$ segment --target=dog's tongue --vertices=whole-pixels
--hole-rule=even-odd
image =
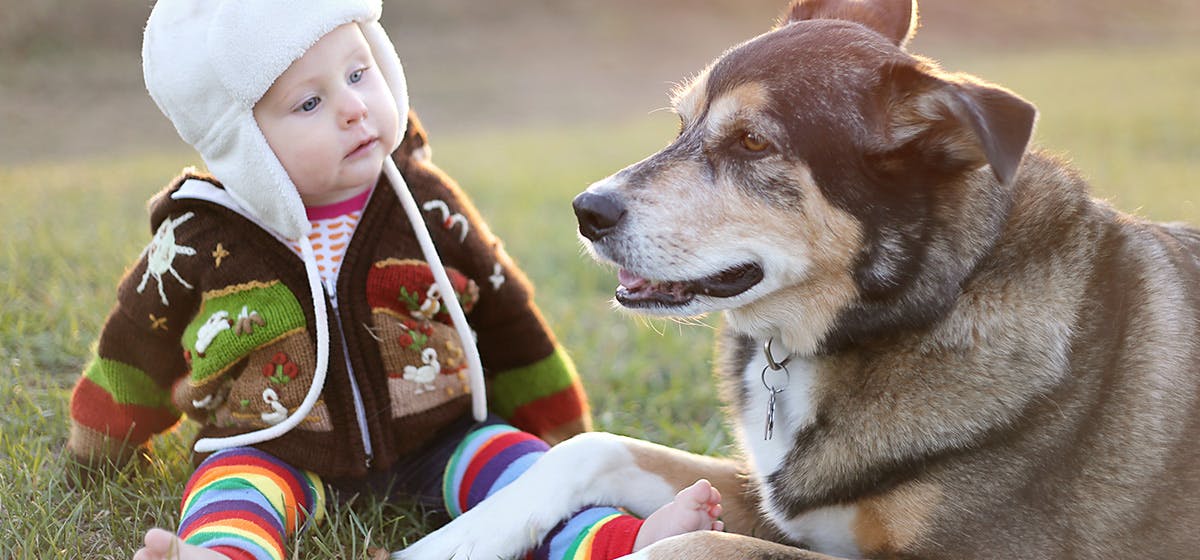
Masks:
[[[618,273],[618,280],[621,286],[622,286],[631,292],[635,292],[651,284],[648,280],[635,275],[627,270],[622,268]]]

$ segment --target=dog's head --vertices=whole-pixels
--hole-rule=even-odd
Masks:
[[[906,53],[905,44],[917,26],[914,0],[801,0],[793,3],[779,27],[729,50],[676,94],[672,105],[682,121],[679,136],[663,150],[591,186],[573,201],[581,233],[597,258],[620,266],[617,300],[624,307],[655,315],[686,316],[727,309],[731,327],[756,337],[785,335],[790,350],[813,353],[892,330],[926,325],[951,307],[963,280],[1001,229],[1011,186],[1030,137],[1036,113],[1033,107],[1012,93],[969,76],[942,72],[931,61]]]

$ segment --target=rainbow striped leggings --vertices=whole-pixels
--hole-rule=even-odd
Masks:
[[[236,560],[282,560],[285,556],[284,540],[323,518],[326,499],[325,484],[313,473],[296,469],[268,454],[253,448],[232,448],[212,454],[194,472],[185,488],[178,534],[188,543],[212,549]],[[548,445],[534,436],[507,425],[492,423],[467,432],[445,465],[442,476],[442,498],[451,517],[459,515],[519,476],[548,449]],[[558,525],[529,557],[550,560],[606,560],[630,553],[642,521],[613,507],[590,507],[579,512]]]

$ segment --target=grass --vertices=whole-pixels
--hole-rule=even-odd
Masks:
[[[183,152],[91,160],[0,166],[0,387],[0,539],[0,558],[84,557],[128,558],[146,527],[175,524],[180,490],[189,472],[186,444],[194,428],[187,426],[155,439],[155,458],[143,469],[130,468],[87,493],[69,488],[62,475],[69,391],[112,302],[115,282],[149,237],[143,202],[193,157]],[[698,452],[729,454],[731,440],[721,424],[709,376],[714,318],[693,326],[641,320],[610,310],[614,274],[588,262],[575,239],[569,200],[589,183],[659,148],[673,134],[674,118],[661,113],[623,123],[590,123],[442,137],[434,130],[435,159],[466,188],[538,288],[538,303],[579,367],[591,395],[599,427]],[[1010,56],[965,52],[939,53],[949,69],[965,69],[1024,94],[1041,108],[1037,143],[1069,155],[1095,183],[1099,195],[1151,219],[1200,222],[1200,107],[1193,101],[1200,88],[1200,59],[1193,48],[1147,47],[1135,51],[1069,50]],[[397,548],[430,528],[418,510],[363,500],[334,508],[328,520],[295,542],[298,558],[365,558],[369,547]]]

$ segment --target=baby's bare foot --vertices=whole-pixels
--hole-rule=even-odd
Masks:
[[[717,519],[721,514],[721,494],[707,480],[701,479],[678,493],[672,502],[662,507],[647,517],[636,538],[633,550],[636,551],[665,538],[697,530],[723,530],[724,524]]]
[[[145,546],[135,553],[133,560],[230,560],[226,556],[211,550],[184,543],[178,536],[162,529],[154,528],[147,532],[144,538]]]

